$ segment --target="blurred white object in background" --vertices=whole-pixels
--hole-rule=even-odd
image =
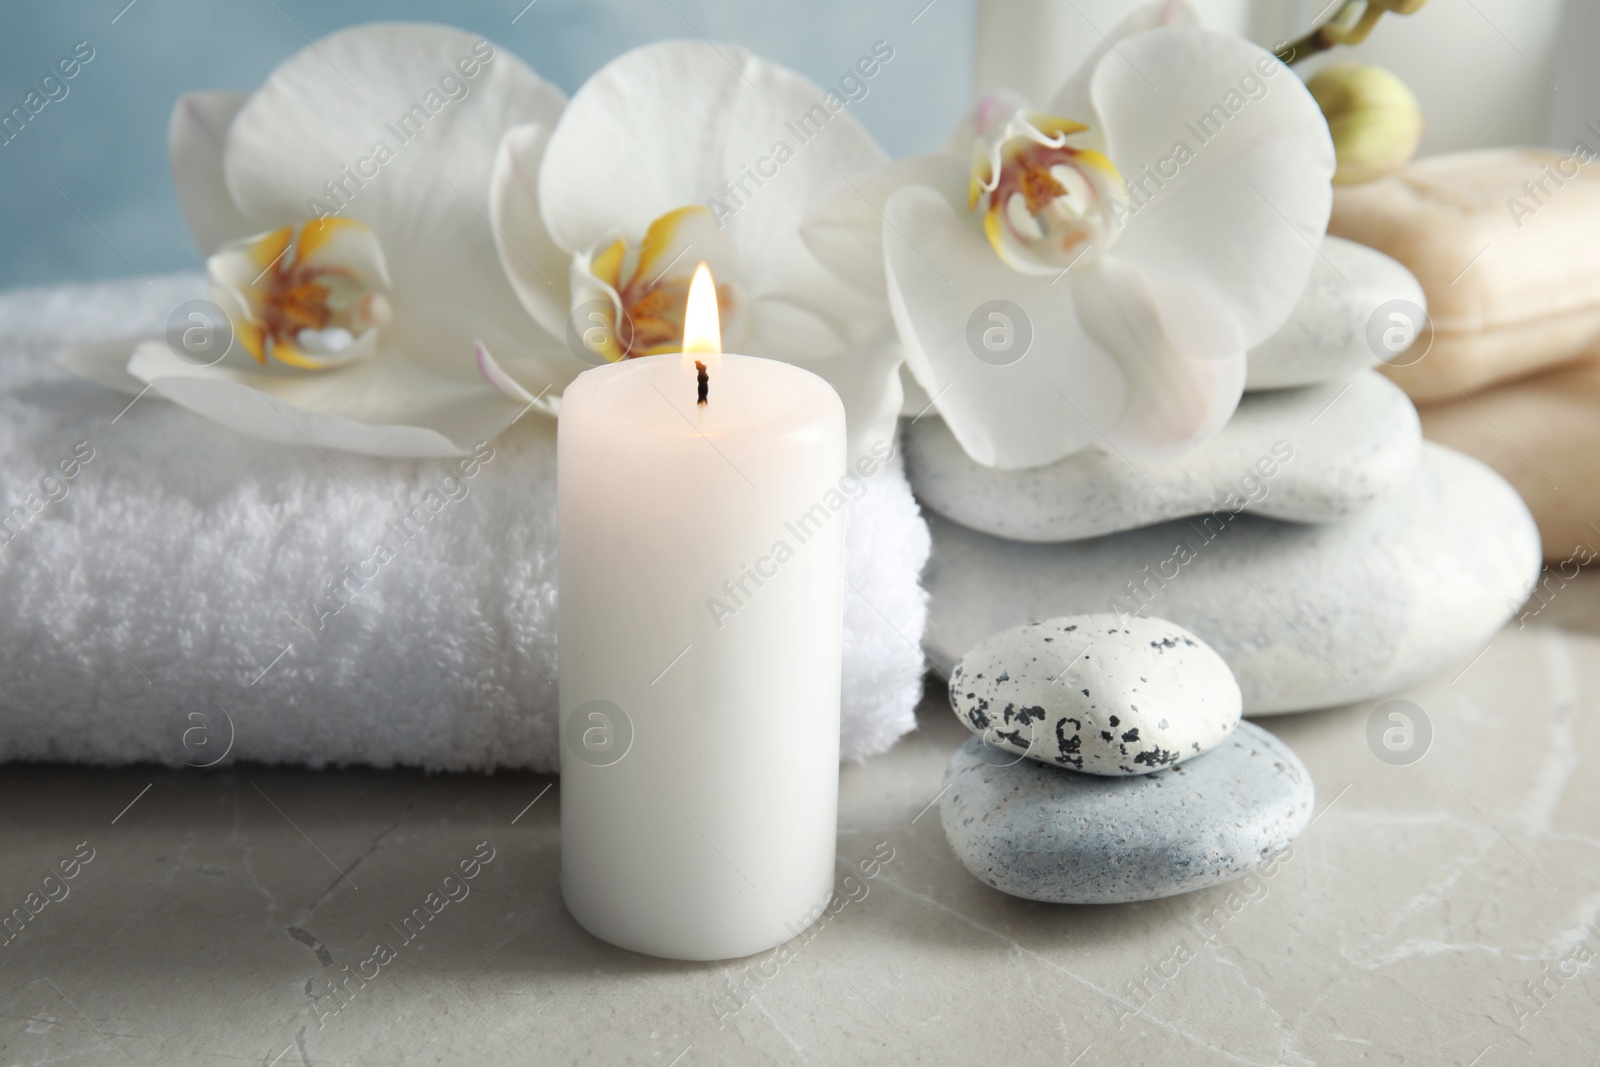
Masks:
[[[1552,93],[1546,144],[1554,148],[1570,150],[1575,141],[1581,140],[1593,147],[1600,148],[1600,136],[1588,124],[1600,127],[1600,65],[1595,62],[1595,50],[1600,47],[1600,4],[1592,0],[1569,0],[1548,71],[1559,90]]]
[[[1564,0],[1433,0],[1413,16],[1386,14],[1365,43],[1311,59],[1295,67],[1303,78],[1334,58],[1386,67],[1401,77],[1419,97],[1428,123],[1419,149],[1422,155],[1495,145],[1567,144],[1588,119],[1600,123],[1600,76],[1592,57],[1600,42],[1600,2],[1574,0],[1563,24]],[[978,0],[976,85],[980,92],[1007,86],[1043,104],[1112,27],[1147,0]],[[1206,27],[1246,35],[1267,48],[1293,38],[1333,12],[1339,0],[1193,0]]]
[[[978,0],[976,86],[979,95],[998,88],[1013,89],[1038,106],[1046,105],[1087,56],[1106,40],[1106,36],[1125,16],[1147,5],[1148,0]],[[1249,36],[1251,0],[1194,0],[1193,5],[1208,27]]]

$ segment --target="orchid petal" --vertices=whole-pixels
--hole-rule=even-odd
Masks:
[[[925,186],[911,186],[894,193],[886,207],[885,252],[891,308],[905,348],[906,362],[970,457],[987,466],[1015,469],[1046,464],[1081,448],[1101,436],[1089,418],[1122,408],[1124,386],[1118,364],[1083,330],[1064,271],[1054,284],[1047,278],[1024,280],[998,260],[982,237],[966,224],[944,196]],[[1033,338],[1021,358],[1002,367],[980,358],[969,344],[969,328],[985,303],[1000,298],[1019,306]]]
[[[540,358],[521,353],[497,359],[481,341],[474,344],[475,362],[482,378],[507,398],[552,416],[557,414],[561,387],[575,377],[564,360],[559,370],[553,368],[550,357]]]
[[[296,265],[326,266],[349,271],[365,281],[389,288],[392,283],[386,259],[382,247],[368,228],[353,219],[330,216],[306,223],[300,232],[295,254]]]
[[[714,278],[730,279],[742,275],[743,267],[737,248],[726,230],[718,227],[710,212],[701,205],[689,205],[672,211],[653,221],[646,230],[637,250],[637,258],[631,265],[629,275],[650,284],[691,281],[699,262],[706,262]]]
[[[128,373],[127,367],[131,353],[144,343],[164,343],[159,335],[141,335],[75,345],[59,351],[55,357],[57,364],[77,377],[128,395],[137,395],[147,387],[147,383]]]
[[[1181,271],[1151,271],[1119,260],[1113,253],[1094,270],[1074,279],[1073,296],[1086,333],[1117,357],[1127,384],[1126,400],[1116,420],[1100,427],[1115,450],[1136,458],[1167,458],[1208,439],[1228,421],[1242,394],[1246,367],[1245,350],[1231,315],[1213,302],[1210,289]]]
[[[1330,214],[1334,154],[1326,123],[1305,85],[1268,52],[1239,38],[1203,30],[1155,29],[1125,39],[1117,49],[1126,62],[1106,57],[1095,70],[1091,91],[1112,160],[1129,184],[1131,208],[1113,245],[1117,257],[1150,273],[1182,271],[1206,294],[1204,299],[1234,316],[1245,349],[1259,343],[1282,326],[1303,290]],[[1204,115],[1216,127],[1196,133]],[[1158,87],[1146,80],[1141,70],[1160,78]]]
[[[882,167],[843,182],[814,201],[801,224],[801,236],[814,256],[840,278],[860,290],[878,297],[887,295],[883,261],[883,210],[891,194],[912,183],[932,187],[958,205],[965,194],[968,166],[963,156],[941,152],[891,162]]]
[[[890,329],[879,337],[860,342],[825,359],[792,361],[826,379],[843,400],[847,422],[847,453],[853,461],[884,445],[893,448],[903,394],[898,368],[904,363],[903,347]]]
[[[552,128],[539,123],[509,129],[501,141],[491,180],[489,211],[501,264],[522,305],[538,324],[556,338],[565,335],[571,300],[566,281],[568,255],[553,242],[540,215],[538,197],[538,175]]]
[[[226,185],[223,167],[224,146],[230,125],[247,98],[244,94],[222,90],[187,93],[179,97],[169,120],[168,137],[170,163],[179,204],[202,256],[209,256],[223,244],[251,233],[254,228],[234,203]]]
[[[798,303],[833,325],[833,333],[849,344],[879,333],[888,320],[879,302],[830,273],[806,247],[799,233],[805,205],[841,180],[880,166],[886,157],[852,114],[828,106],[826,92],[794,73],[732,46],[678,41],[649,45],[625,54],[598,71],[573,97],[549,142],[540,176],[540,200],[545,223],[557,244],[571,252],[591,247],[612,232],[637,239],[656,218],[685,205],[708,204],[733,240],[744,268],[742,283],[751,303],[770,296]],[[745,346],[750,355],[766,355],[765,338],[751,332]]]
[[[574,340],[586,350],[577,354],[586,363],[598,366],[598,361],[616,362],[625,358],[633,339],[631,326],[623,320],[625,313],[620,293],[622,269],[628,252],[625,240],[618,237],[605,240],[592,252],[581,251],[573,256],[569,269],[569,287],[572,294],[571,331],[570,344]]]
[[[982,95],[973,108],[960,118],[944,142],[943,151],[959,155],[965,158],[973,151],[973,142],[985,131],[1004,121],[1017,112],[1029,109],[1031,103],[1017,91],[1004,88],[996,88]]]
[[[935,404],[916,379],[906,364],[901,362],[898,375],[903,396],[900,414],[914,421],[931,413]]]
[[[550,351],[560,344],[531,323],[500,267],[485,206],[501,132],[522,123],[553,124],[562,107],[562,94],[530,71],[519,59],[468,33],[438,26],[383,23],[340,30],[286,60],[241,109],[231,128],[223,162],[232,198],[259,229],[293,225],[327,209],[368,224],[384,250],[394,280],[393,332],[407,343],[387,349],[384,362],[415,361],[430,375],[482,387],[471,347],[476,336],[501,353]]]
[[[478,342],[474,345],[477,364],[484,379],[504,395],[528,408],[537,407],[552,415],[557,413],[548,387],[537,395],[530,392],[513,376],[505,370],[482,343]]]
[[[430,373],[417,361],[387,359],[388,353],[318,374],[294,375],[272,374],[231,365],[198,366],[177,358],[163,342],[140,344],[127,364],[129,373],[175,403],[247,435],[274,442],[392,457],[435,457],[467,454],[477,442],[494,438],[527,408],[491,389],[479,379],[466,381]]]
[[[1091,97],[1090,84],[1096,70],[1108,56],[1134,76],[1145,77],[1147,73],[1121,49],[1121,42],[1138,33],[1162,27],[1197,28],[1203,26],[1199,14],[1188,0],[1154,0],[1123,17],[1094,47],[1051,101],[1050,108],[1053,113],[1083,119],[1094,113]],[[1161,82],[1160,70],[1148,71],[1148,77]]]
[[[534,399],[534,395],[530,393],[500,367],[484,345],[480,343],[475,344],[475,354],[480,372],[489,383],[509,398],[525,403],[531,403]]]

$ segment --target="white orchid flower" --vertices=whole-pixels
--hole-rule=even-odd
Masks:
[[[470,33],[432,25],[368,24],[333,33],[286,60],[254,94],[199,92],[179,99],[169,132],[174,177],[182,208],[207,262],[211,298],[230,320],[234,340],[226,355],[171,338],[114,341],[63,352],[61,362],[81,375],[135,393],[148,388],[220,424],[267,440],[387,456],[455,456],[498,434],[528,408],[485,383],[474,358],[476,340],[558,376],[567,358],[563,342],[528,320],[500,269],[486,211],[497,145],[506,129],[531,123],[554,126],[565,98],[515,57]],[[215,328],[203,312],[178,338]]]
[[[641,47],[608,63],[575,93],[554,130],[531,124],[507,133],[494,174],[491,212],[503,267],[527,311],[545,330],[566,336],[575,367],[681,349],[686,288],[699,261],[707,262],[717,283],[726,350],[795,363],[828,379],[845,401],[852,456],[893,435],[901,396],[893,325],[881,296],[861,292],[824,268],[799,235],[804,212],[817,194],[881,167],[886,157],[836,93],[824,91],[793,72],[727,45],[673,41]],[[494,346],[482,356],[485,375],[518,401],[550,384],[549,370],[505,356]]]
[[[1305,86],[1266,51],[1243,40],[1202,29],[1186,4],[1165,2],[1132,15],[1042,111],[1006,95],[985,99],[957,133],[952,150],[895,164],[853,189],[836,191],[806,222],[807,243],[843,278],[887,294],[911,372],[970,456],[980,464],[1011,469],[1044,465],[1093,443],[1135,458],[1175,455],[1206,440],[1230,418],[1243,389],[1247,351],[1281,326],[1301,294],[1329,217],[1334,156],[1326,124]]]

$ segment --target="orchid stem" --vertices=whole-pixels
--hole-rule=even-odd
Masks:
[[[1303,36],[1280,47],[1273,54],[1290,67],[1301,60],[1339,46],[1359,44],[1366,38],[1386,10],[1385,6],[1366,0],[1346,0],[1332,16]],[[1351,18],[1358,6],[1362,8],[1359,17]]]

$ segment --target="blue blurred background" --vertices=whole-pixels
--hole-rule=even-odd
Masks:
[[[91,2],[13,3],[0,7],[0,113],[10,112],[82,40],[94,49],[93,59],[68,83],[66,97],[49,103],[0,152],[0,288],[200,268],[201,262],[180,215],[167,164],[166,128],[173,101],[184,91],[207,88],[253,89],[285,57],[339,27],[370,20],[426,20],[460,25],[515,53],[569,94],[611,57],[640,44],[665,38],[705,36],[741,44],[827,85],[881,38],[893,44],[896,57],[853,110],[893,156],[922,152],[938,144],[972,97],[974,0],[735,0],[539,0],[525,8],[528,0],[364,0],[335,4],[313,0],[133,0],[95,0]]]

